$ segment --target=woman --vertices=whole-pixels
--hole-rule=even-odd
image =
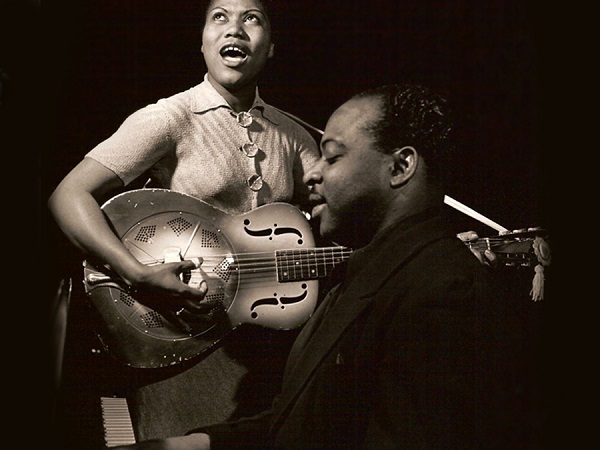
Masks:
[[[160,293],[160,302],[147,305],[158,310],[185,331],[211,306],[201,303],[207,292],[206,282],[194,287],[183,282],[179,274],[196,266],[191,260],[154,265],[144,265],[133,256],[108,225],[101,208],[105,201],[132,185],[135,180],[150,178],[152,186],[169,189],[196,197],[229,214],[239,214],[270,202],[289,202],[302,206],[307,201],[307,190],[301,179],[310,166],[319,158],[318,147],[308,131],[277,109],[265,103],[258,94],[258,79],[266,63],[275,54],[266,0],[211,0],[207,7],[201,47],[207,69],[203,82],[190,89],[162,99],[131,114],[114,134],[91,150],[63,179],[49,198],[50,211],[66,237],[86,255],[100,261],[135,290]],[[220,348],[196,365],[233,364]],[[226,396],[234,395],[236,380],[216,383]],[[160,408],[160,395],[153,391],[155,405],[148,408]],[[244,367],[232,371],[238,378],[248,370]],[[201,377],[185,373],[186,380]],[[224,401],[215,394],[214,402]],[[163,422],[162,416],[157,416],[155,422]],[[169,398],[173,398],[173,389],[169,388]],[[145,437],[153,437],[152,430]]]
[[[260,98],[257,89],[258,78],[267,61],[274,53],[274,45],[271,40],[271,27],[265,6],[259,0],[214,0],[209,3],[202,39],[202,50],[208,71],[202,83],[186,91],[161,100],[133,113],[113,135],[93,149],[60,183],[49,199],[49,207],[57,223],[69,239],[83,251],[103,261],[133,288],[154,289],[172,294],[171,310],[198,311],[198,301],[207,292],[205,283],[200,289],[191,288],[179,279],[178,274],[193,263],[179,263],[150,266],[144,265],[131,255],[107,225],[99,205],[146,172],[152,177],[154,185],[191,195],[205,201],[227,213],[238,214],[272,201],[285,201],[302,204],[306,197],[306,190],[301,181],[303,173],[318,157],[318,150],[315,142],[306,130]]]

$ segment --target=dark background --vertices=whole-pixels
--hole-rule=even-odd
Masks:
[[[414,81],[434,87],[450,98],[464,114],[469,133],[466,154],[458,166],[465,172],[460,191],[447,194],[510,229],[544,225],[542,187],[544,163],[539,133],[540,93],[538,66],[537,13],[532,3],[514,0],[494,1],[464,0],[440,1],[409,0],[405,1],[285,2],[291,4],[277,10],[275,55],[260,86],[262,98],[323,130],[329,114],[351,94],[369,86],[398,81]],[[50,123],[48,147],[43,149],[41,157],[42,198],[46,196],[70,167],[77,163],[88,150],[112,133],[129,113],[140,107],[200,83],[205,70],[200,51],[202,15],[197,2],[179,2],[160,0],[103,1],[93,2],[61,2],[49,8],[50,26],[42,39],[53,43],[46,49],[49,63],[43,73],[52,84],[43,87],[51,96]],[[495,232],[488,228],[480,229],[485,233]]]
[[[330,113],[351,95],[370,86],[401,81],[417,82],[433,87],[450,99],[461,114],[468,133],[463,155],[452,164],[465,175],[449,195],[509,229],[541,226],[550,231],[548,135],[543,111],[541,58],[544,44],[541,32],[543,11],[539,2],[511,0],[392,0],[328,2],[309,0],[285,3],[276,16],[275,57],[269,63],[259,91],[264,100],[323,130]],[[44,297],[52,293],[60,277],[80,268],[80,256],[64,238],[48,214],[45,201],[63,176],[95,145],[115,131],[126,116],[142,106],[200,83],[206,70],[200,53],[202,12],[195,1],[138,0],[56,1],[42,7],[39,1],[2,1],[0,15],[0,114],[2,154],[15,159],[5,169],[6,174],[20,177],[8,184],[6,210],[11,212],[9,244],[22,248],[22,223],[35,224],[27,238],[42,259],[31,259],[32,252],[10,252],[25,257],[21,267],[37,269],[35,279],[26,276],[25,289],[42,288]],[[495,235],[497,231],[457,213],[458,231],[473,229],[483,236]],[[33,221],[15,212],[33,213]],[[33,201],[23,201],[29,193]]]
[[[541,226],[547,229],[544,192],[545,156],[540,137],[539,11],[532,2],[516,1],[433,0],[320,2],[310,1],[287,2],[276,9],[276,52],[260,85],[261,96],[268,102],[295,115],[322,130],[330,113],[352,94],[367,87],[397,81],[419,82],[437,89],[454,103],[462,116],[467,135],[463,155],[453,162],[453,169],[466,173],[448,195],[509,229]],[[41,72],[42,92],[49,102],[43,108],[47,137],[40,154],[40,191],[43,236],[66,257],[73,251],[46,215],[45,199],[68,170],[79,161],[88,150],[115,131],[127,115],[142,106],[200,83],[205,70],[200,50],[202,14],[197,2],[178,2],[162,0],[105,0],[94,2],[59,1],[42,13],[44,32],[41,37],[46,65]],[[465,229],[474,229],[484,236],[496,234],[493,229],[460,215]]]

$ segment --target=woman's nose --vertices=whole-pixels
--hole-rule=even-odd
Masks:
[[[231,20],[226,30],[226,37],[234,36],[236,37],[240,37],[245,35],[241,20]]]

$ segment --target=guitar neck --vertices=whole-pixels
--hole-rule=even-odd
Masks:
[[[352,253],[352,249],[342,246],[300,249],[288,249],[275,251],[275,255],[277,271],[278,282],[293,282],[320,279],[328,276],[335,266],[347,260]],[[539,263],[532,247],[533,240],[532,233],[514,233],[506,236],[491,238],[482,238],[466,244],[470,247],[476,248],[481,251],[488,249],[492,250],[502,265],[517,267],[530,267]]]
[[[512,267],[530,267],[538,264],[537,257],[532,253],[522,253],[514,252],[516,253],[506,252],[494,252],[498,260],[502,265]]]
[[[335,266],[345,261],[350,257],[352,250],[346,247],[321,247],[323,248],[279,250],[275,252],[277,269],[277,274],[279,282],[289,282],[318,279],[328,276]]]
[[[545,237],[545,232],[540,229],[534,229],[530,231],[519,231],[488,238],[480,238],[473,242],[466,242],[467,246],[480,252],[487,250],[491,250],[502,265],[517,267],[521,266],[526,267],[534,266],[540,263],[539,257],[534,248],[534,242],[538,239]],[[550,249],[545,241],[540,241],[541,247],[537,248],[543,258],[547,259],[549,264]]]

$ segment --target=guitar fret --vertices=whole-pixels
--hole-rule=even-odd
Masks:
[[[291,271],[293,274],[293,280],[298,279],[297,266],[297,255],[298,251],[293,251],[295,252],[292,252],[293,257],[291,261]]]
[[[322,275],[320,271],[319,272],[320,267],[318,263],[317,251],[313,250],[312,254],[313,258],[313,265],[312,269],[311,274],[318,278],[322,277]]]
[[[283,250],[277,253],[276,260],[277,274],[278,280],[285,280],[289,278],[289,271],[287,254],[287,250]]]
[[[326,277],[336,265],[347,259],[348,255],[344,255],[344,251],[350,252],[346,247],[330,247],[328,248],[281,250],[275,251],[276,257],[277,274],[279,282],[289,282],[303,280],[311,280]]]
[[[324,270],[326,275],[329,275],[330,271],[332,270],[336,263],[335,260],[335,253],[334,253],[336,249],[332,247],[333,248],[329,248],[329,258],[325,260]]]
[[[310,267],[303,262],[306,257],[309,253],[305,250],[300,250],[299,255],[300,253],[300,259],[297,263],[297,264],[300,269],[300,276],[306,279],[309,275],[310,271]]]

